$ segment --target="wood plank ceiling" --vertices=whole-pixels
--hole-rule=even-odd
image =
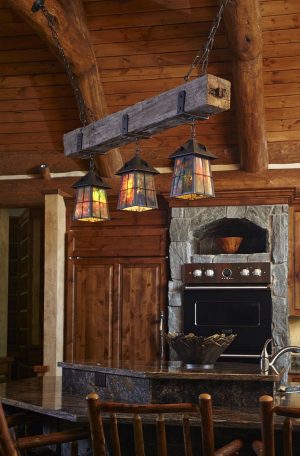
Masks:
[[[96,0],[85,0],[84,7],[92,42],[101,74],[109,112],[114,112],[180,84],[196,52],[206,40],[214,16],[217,10],[218,0]],[[0,175],[21,175],[38,172],[40,163],[47,163],[52,173],[58,173],[79,170],[79,165],[63,155],[62,134],[79,126],[78,114],[72,90],[62,67],[44,43],[20,17],[10,8],[5,0],[0,0]],[[263,53],[266,120],[269,157],[270,164],[300,162],[300,4],[299,0],[260,0],[263,32]],[[214,164],[239,164],[239,153],[237,149],[237,133],[233,99],[232,110],[212,117],[197,126],[197,139],[208,146],[219,157]],[[185,125],[166,131],[142,143],[143,156],[153,167],[170,167],[168,157],[189,135],[189,126]],[[222,22],[210,58],[208,72],[231,80],[231,55]],[[1,206],[23,204],[21,192],[17,193],[18,184],[10,182],[5,186],[0,180],[0,192],[5,195],[5,203],[1,202]],[[27,197],[27,204],[42,204],[41,192],[45,184],[41,182],[33,186],[35,193]],[[134,146],[128,145],[120,150],[125,161],[132,156]],[[75,178],[61,181],[61,186],[67,189]]]

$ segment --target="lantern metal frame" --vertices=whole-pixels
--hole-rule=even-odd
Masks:
[[[76,189],[75,206],[73,220],[92,222],[96,222],[110,220],[106,189],[112,188],[104,183],[98,174],[94,171],[94,158],[90,156],[90,168],[88,173],[75,183],[72,187]],[[84,211],[85,207],[84,205],[88,206],[88,211]]]
[[[116,175],[121,176],[121,188],[119,194],[118,205],[117,209],[131,211],[140,212],[155,209],[158,207],[154,181],[154,175],[159,174],[159,172],[140,157],[140,150],[138,138],[136,138],[136,148],[135,155],[132,159],[125,163],[123,167],[116,172]]]
[[[218,158],[210,152],[205,146],[197,142],[195,138],[195,119],[193,119],[191,127],[192,126],[191,138],[171,155],[169,158],[174,160],[174,169],[172,179],[170,198],[171,197],[189,200],[195,200],[215,196],[210,161]]]

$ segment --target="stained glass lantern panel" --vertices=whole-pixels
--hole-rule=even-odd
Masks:
[[[86,186],[77,188],[77,193],[75,206],[74,219],[75,220],[91,222],[95,222],[105,220],[109,220],[109,212],[108,207],[106,190],[98,187],[92,186]]]
[[[210,160],[204,157],[198,155],[190,154],[189,155],[185,155],[175,158],[171,192],[171,197],[191,200],[214,196],[214,190],[212,178]]]
[[[121,175],[121,186],[118,204],[118,209],[139,212],[157,208],[157,202],[153,174],[141,171],[134,171],[130,173]]]

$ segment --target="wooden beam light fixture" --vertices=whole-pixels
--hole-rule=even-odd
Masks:
[[[64,135],[64,152],[66,156],[81,157],[99,154],[103,154],[116,147],[130,143],[140,137],[150,136],[156,133],[196,119],[207,119],[212,115],[230,109],[230,82],[207,73],[208,60],[209,54],[213,46],[215,35],[221,20],[224,8],[230,0],[221,0],[220,6],[202,53],[199,51],[193,61],[188,72],[184,78],[186,82],[180,86],[106,117]],[[173,181],[171,195],[179,198],[192,199],[214,196],[214,191],[211,173],[210,160],[215,158],[206,148],[195,141],[195,129],[193,124],[193,134],[189,142],[176,151],[171,158],[175,159],[175,173]],[[138,154],[116,173],[122,176],[121,191],[118,208],[126,210],[139,211],[152,209],[157,206],[153,177],[156,171],[140,158]],[[192,81],[188,81],[193,70],[201,66],[200,76]],[[83,107],[79,99],[79,108]],[[51,17],[48,22],[51,28]],[[44,0],[35,0],[43,3]]]

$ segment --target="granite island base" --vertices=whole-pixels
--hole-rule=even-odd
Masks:
[[[203,369],[189,370],[181,362],[167,362],[163,364],[144,365],[136,363],[134,365],[126,362],[101,364],[100,363],[59,363],[63,370],[62,379],[63,389],[69,393],[82,394],[97,391],[103,400],[107,400],[134,403],[160,403],[183,402],[197,402],[200,393],[208,393],[212,395],[215,406],[224,406],[241,410],[257,407],[259,395],[267,394],[272,395],[278,384],[282,375],[273,370],[264,375],[257,364],[233,363],[226,362],[216,363],[215,368],[210,370]]]

